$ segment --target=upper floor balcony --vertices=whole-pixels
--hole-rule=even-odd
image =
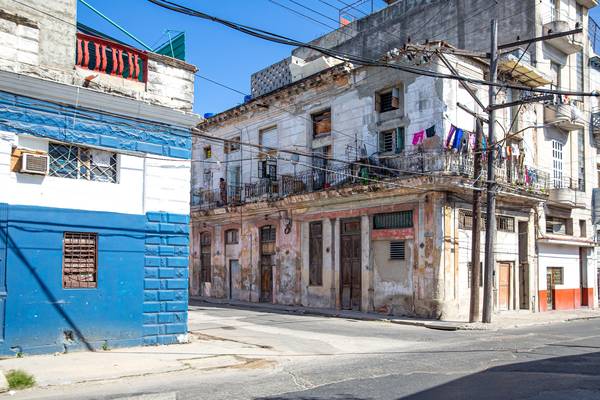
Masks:
[[[349,163],[321,169],[313,168],[303,170],[297,173],[268,178],[255,179],[250,182],[237,185],[225,185],[219,189],[204,189],[192,194],[192,206],[199,209],[207,210],[227,206],[235,206],[253,202],[283,199],[288,196],[305,194],[356,185],[367,185],[388,182],[407,177],[422,176],[439,176],[473,178],[473,155],[457,153],[450,151],[436,152],[418,152],[398,155],[380,160],[380,165],[370,165]],[[499,184],[505,191],[515,191],[543,196],[547,194],[549,179],[548,174],[527,166],[520,168],[504,164],[496,167],[496,173]],[[484,167],[483,176],[487,173]]]
[[[550,180],[549,195],[549,201],[575,207],[585,207],[587,198],[586,196],[584,183],[576,179],[569,177],[564,177],[555,177]]]
[[[565,11],[554,9],[543,20],[543,32],[544,36],[554,34],[571,31],[576,28],[578,22],[572,20]],[[547,42],[567,55],[575,54],[583,50],[584,44],[582,33],[575,34],[551,39],[547,41]]]
[[[553,125],[567,131],[571,131],[580,130],[585,128],[586,121],[582,110],[583,106],[583,102],[576,100],[568,100],[558,96],[555,101],[546,104],[544,110],[544,118],[546,124]]]
[[[590,128],[596,143],[596,146],[599,147],[600,145],[600,108],[596,108],[592,110],[591,117],[591,123]]]

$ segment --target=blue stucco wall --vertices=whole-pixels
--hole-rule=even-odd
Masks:
[[[177,343],[180,335],[187,333],[188,279],[189,237],[189,216],[156,212],[148,212],[147,217],[146,230],[144,296],[144,345]]]
[[[184,159],[191,159],[191,136],[190,131],[182,128],[160,124],[124,118],[52,103],[0,91],[0,130],[28,134],[71,143],[104,147],[167,156]]]
[[[2,276],[6,275],[6,300],[0,316],[5,321],[0,346],[0,353],[10,355],[19,352],[30,354],[101,348],[105,341],[110,347],[174,343],[179,335],[187,332],[187,226],[188,216],[163,213],[152,213],[137,215],[0,204],[0,301],[2,297]],[[98,288],[82,289],[62,289],[62,257],[63,235],[65,231],[98,233]],[[74,341],[65,339],[65,332],[73,332]]]

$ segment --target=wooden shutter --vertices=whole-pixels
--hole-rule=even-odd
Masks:
[[[399,127],[397,128],[396,129],[396,141],[395,152],[397,153],[401,153],[405,148],[405,138],[404,127]]]

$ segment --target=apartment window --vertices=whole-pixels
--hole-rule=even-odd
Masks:
[[[471,210],[460,210],[458,220],[459,225],[459,229],[468,230],[472,229],[473,225],[473,215]],[[480,223],[482,232],[485,228],[486,220],[486,216],[482,214]]]
[[[328,109],[321,112],[312,115],[313,131],[313,136],[318,137],[322,135],[326,135],[331,133],[331,109]]]
[[[579,220],[580,237],[587,237],[587,229],[586,220]]]
[[[373,229],[392,229],[413,228],[413,210],[407,210],[405,211],[396,212],[388,213],[383,213],[374,215],[373,220]]]
[[[394,89],[389,89],[376,94],[375,97],[375,107],[377,112],[382,113],[386,112],[400,109],[402,101],[402,88],[392,88]]]
[[[471,286],[472,274],[472,263],[468,262],[467,266],[468,268],[467,285],[470,289]],[[480,262],[479,271],[479,287],[483,287],[483,262]]]
[[[390,260],[405,260],[406,258],[406,242],[404,241],[391,241],[390,244],[390,257],[389,255]]]
[[[224,149],[225,154],[228,154],[240,150],[240,136],[237,136],[225,142]]]
[[[563,267],[548,267],[547,269],[548,274],[552,276],[552,280],[555,285],[560,285],[564,284],[564,271]]]
[[[93,288],[97,287],[97,233],[65,232],[63,238],[63,287],[71,289],[80,288]]]
[[[82,147],[78,146],[50,143],[48,152],[49,158],[49,176],[95,181],[117,183],[117,155],[116,153]]]
[[[271,181],[277,180],[277,159],[269,159],[258,161],[258,172],[259,178],[273,180]]]
[[[555,188],[562,188],[563,184],[563,144],[556,140],[552,140],[553,170],[553,179]]]
[[[405,148],[405,132],[404,127],[398,127],[398,128],[390,130],[383,131],[379,133],[379,152],[382,153],[401,153]]]
[[[547,216],[546,219],[546,233],[566,235],[568,234],[568,218],[561,218],[557,217]]]
[[[204,160],[205,159],[210,159],[212,156],[212,150],[211,146],[205,146],[203,149]]]
[[[200,281],[204,283],[211,282],[212,278],[211,267],[211,236],[209,232],[203,232],[200,236]]]
[[[323,251],[323,227],[321,221],[309,223],[309,282],[310,286],[320,286],[323,284],[322,279]]]
[[[259,135],[259,139],[260,145],[267,148],[262,151],[267,151],[271,148],[277,148],[278,142],[277,127],[271,127],[260,130]]]
[[[498,231],[509,232],[515,232],[515,219],[511,217],[503,216],[498,216],[496,217],[497,229]]]
[[[239,242],[239,231],[236,229],[230,229],[225,231],[225,243],[229,245],[230,244],[238,244]]]
[[[276,239],[276,230],[274,226],[270,225],[266,226],[263,226],[260,231],[260,237],[261,243],[275,243]]]

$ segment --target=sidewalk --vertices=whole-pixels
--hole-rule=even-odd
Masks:
[[[442,321],[430,319],[390,316],[376,313],[347,310],[336,310],[298,306],[290,306],[266,303],[257,303],[232,300],[207,298],[197,298],[191,297],[190,306],[201,305],[209,305],[247,309],[256,309],[273,312],[312,315],[371,321],[379,321],[405,325],[418,326],[433,329],[453,331],[460,330],[492,330],[516,328],[585,319],[600,318],[600,310],[583,308],[575,310],[542,312],[532,313],[526,310],[518,311],[508,311],[492,314],[492,324],[474,323],[469,323],[465,321]]]

